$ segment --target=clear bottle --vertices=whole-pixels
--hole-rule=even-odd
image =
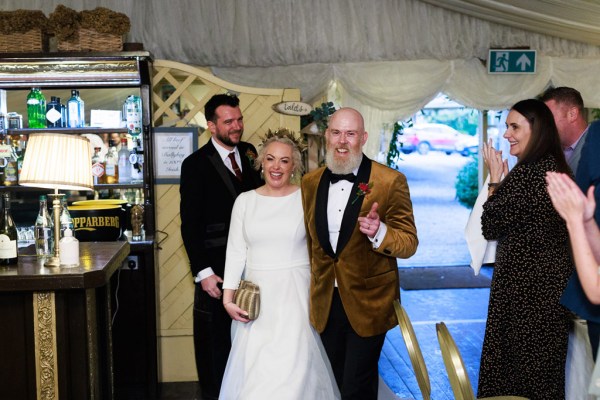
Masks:
[[[109,140],[109,148],[106,157],[105,162],[105,166],[106,184],[118,184],[119,180],[118,154],[113,140]]]
[[[139,138],[135,140],[136,145],[130,154],[129,159],[131,166],[131,183],[142,183],[144,178],[143,177],[143,168],[144,158],[143,149],[141,144],[141,140]]]
[[[142,115],[141,98],[135,95],[131,95],[126,98],[123,106],[124,110],[124,114],[128,131],[131,136],[135,138],[142,132]]]
[[[0,136],[2,136],[6,135],[8,127],[9,127],[8,119],[8,115],[4,114],[1,110],[0,112]]]
[[[128,149],[128,142],[127,138],[121,138],[121,147],[118,153],[118,182],[121,184],[127,184],[131,182],[131,165],[129,161],[130,153]]]
[[[27,136],[23,134],[20,138],[19,143],[19,152],[17,158],[17,171],[18,179],[20,178],[23,162],[27,144]]]
[[[6,186],[12,186],[17,185],[18,181],[18,148],[19,142],[13,142],[10,136],[6,136],[4,143],[8,147],[9,151],[9,156],[5,158],[4,175],[3,184]]]
[[[101,149],[100,147],[94,147],[94,154],[92,157],[92,172],[94,185],[103,184],[105,183],[106,176],[105,175],[105,170],[104,159],[100,153]]]
[[[2,196],[4,205],[2,214],[0,214],[0,265],[6,266],[7,265],[14,265],[18,263],[18,236],[16,226],[12,218],[10,207],[10,194],[6,192],[2,194]]]
[[[67,127],[67,108],[66,104],[62,104],[60,100],[60,97],[57,97],[57,100],[60,106],[61,116],[61,127]]]
[[[51,96],[51,101],[47,104],[46,109],[46,124],[48,128],[63,127],[62,116],[62,106],[60,103],[60,99],[55,96]]]
[[[62,238],[66,229],[74,230],[73,220],[68,210],[68,207],[66,199],[66,195],[62,195],[60,202],[59,220],[60,226],[60,238]],[[54,208],[52,214],[52,221],[55,221],[54,216]]]
[[[84,104],[83,100],[79,97],[79,91],[75,89],[71,89],[71,98],[67,101],[67,126],[73,128],[85,127],[85,117]]]
[[[38,257],[41,257],[53,255],[54,244],[53,229],[54,225],[47,207],[47,200],[46,195],[40,195],[39,199],[40,203],[39,212],[35,222],[34,230],[36,253]]]
[[[28,120],[29,128],[46,128],[46,99],[42,93],[40,88],[32,88],[27,97],[27,108]]]

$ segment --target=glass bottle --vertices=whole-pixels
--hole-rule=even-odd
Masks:
[[[46,123],[47,127],[62,127],[63,123],[62,122],[62,107],[60,103],[60,99],[55,96],[51,96],[51,101],[47,104],[46,109]]]
[[[136,204],[132,206],[130,213],[131,217],[132,240],[137,241],[143,240],[144,234],[143,230],[144,216],[144,207],[140,204]]]
[[[59,215],[60,231],[60,238],[62,238],[66,229],[74,230],[73,220],[68,210],[66,199],[66,195],[61,195]],[[54,216],[54,208],[52,214],[52,221],[55,221]]]
[[[130,135],[135,138],[142,132],[142,117],[141,98],[135,95],[131,95],[126,98],[123,108],[126,122],[126,126]]]
[[[25,153],[26,152],[27,140],[27,136],[23,134],[20,138],[19,143],[19,152],[17,158],[17,178],[20,179],[21,172]]]
[[[100,147],[94,147],[94,154],[92,157],[92,172],[94,185],[104,184],[106,179],[104,159],[100,153],[101,149]]]
[[[109,140],[109,148],[106,157],[105,162],[105,166],[106,184],[117,184],[119,180],[118,156],[116,148],[113,140]]]
[[[57,102],[58,102],[60,106],[61,116],[61,127],[67,127],[67,108],[66,104],[62,104],[60,100],[60,97],[57,97]]]
[[[17,153],[18,141],[14,143],[9,135],[5,137],[4,144],[9,147],[5,148],[9,151],[9,155],[5,158],[4,173],[3,185],[8,186],[15,186],[18,182],[18,157]]]
[[[129,159],[131,166],[131,183],[143,183],[143,168],[144,158],[143,149],[141,145],[141,141],[139,138],[135,140],[136,145],[130,154]]]
[[[27,97],[27,109],[29,128],[46,128],[46,101],[44,96],[42,93],[40,88],[32,88]]]
[[[8,115],[4,114],[1,110],[0,113],[0,136],[2,136],[6,135],[7,131],[8,127],[9,129],[8,119]]]
[[[67,126],[73,128],[85,127],[85,119],[84,104],[83,100],[79,97],[79,91],[75,89],[71,89],[71,98],[67,101]]]
[[[39,212],[35,222],[34,230],[36,253],[38,257],[49,256],[53,254],[54,245],[53,230],[54,225],[47,208],[47,199],[46,195],[40,195],[39,199],[40,205]]]
[[[127,138],[121,138],[121,147],[118,153],[118,183],[122,184],[126,184],[131,182],[131,165],[129,159],[130,153],[128,149],[128,142]]]
[[[15,265],[18,261],[18,236],[16,226],[11,216],[10,203],[10,194],[6,192],[2,194],[2,196],[4,205],[2,214],[0,214],[0,265]]]

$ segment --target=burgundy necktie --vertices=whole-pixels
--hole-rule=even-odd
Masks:
[[[231,162],[232,166],[233,169],[237,179],[240,181],[242,181],[242,174],[239,166],[236,161],[235,156],[235,152],[231,152],[228,156]]]

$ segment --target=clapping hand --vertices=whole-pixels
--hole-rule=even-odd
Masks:
[[[588,221],[593,219],[595,210],[594,185],[589,188],[586,196],[572,179],[567,175],[563,173],[551,172],[546,172],[547,189],[553,205],[557,211],[566,222],[578,221]]]
[[[497,151],[493,146],[491,138],[488,142],[483,144],[483,160],[490,172],[490,183],[497,183],[501,181],[502,177],[508,175],[508,161],[502,159],[502,151]]]

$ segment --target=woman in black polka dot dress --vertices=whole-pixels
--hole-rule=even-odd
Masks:
[[[510,153],[518,158],[518,163],[509,173],[506,161],[502,161],[502,154],[489,145],[484,145],[483,155],[490,172],[489,196],[482,215],[482,230],[486,239],[498,241],[479,376],[478,397],[509,395],[522,396],[530,399],[551,400],[564,399],[565,368],[570,320],[568,311],[558,302],[574,267],[569,254],[568,234],[565,223],[554,209],[546,189],[545,175],[547,171],[570,172],[561,148],[558,134],[552,114],[543,102],[531,99],[515,103],[506,120],[507,128],[504,137],[510,142]]]

